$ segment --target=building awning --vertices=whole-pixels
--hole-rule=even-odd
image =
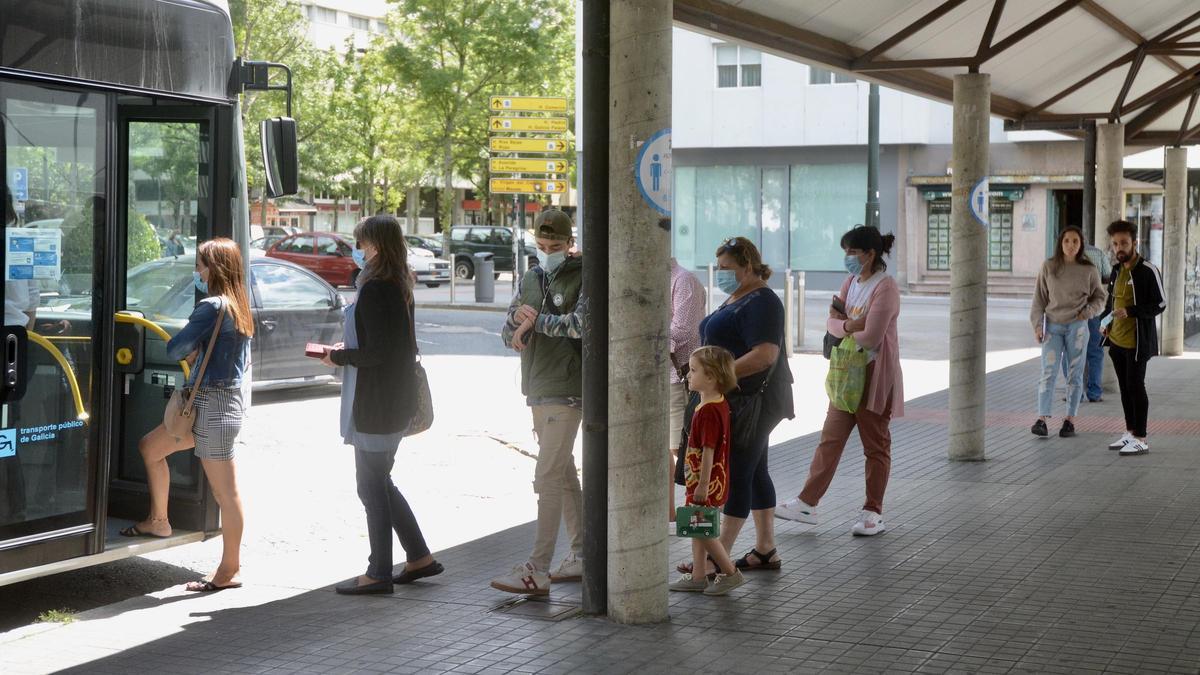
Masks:
[[[892,0],[872,2],[857,0],[674,0],[674,20],[688,29],[747,44],[781,57],[806,62],[891,87],[949,102],[953,97],[952,75],[971,71],[987,73],[991,78],[991,109],[1011,129],[1048,129],[1074,133],[1095,120],[1123,121],[1128,146],[1200,143],[1200,112],[1196,111],[1200,90],[1200,4],[1193,0],[1060,0],[1053,2],[986,0]]]
[[[1023,199],[1028,185],[1007,185],[990,183],[989,188],[989,197],[1006,199],[1010,201],[1019,201]],[[920,187],[921,196],[925,201],[948,200],[952,197],[949,183],[939,185],[929,185]]]

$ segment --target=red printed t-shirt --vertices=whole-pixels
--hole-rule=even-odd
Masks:
[[[723,397],[718,401],[700,405],[695,411],[691,424],[687,450],[685,455],[687,504],[695,504],[694,493],[698,483],[702,464],[704,448],[714,448],[713,462],[708,485],[708,496],[704,503],[710,506],[723,506],[728,498],[730,435],[730,407]]]

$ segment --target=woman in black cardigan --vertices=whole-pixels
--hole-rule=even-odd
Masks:
[[[412,418],[415,407],[414,369],[416,356],[411,279],[403,234],[398,221],[393,216],[379,215],[362,220],[356,228],[354,258],[360,267],[357,300],[346,309],[344,340],[323,358],[326,365],[343,367],[341,410],[341,432],[346,444],[354,446],[358,492],[366,512],[371,551],[367,573],[335,587],[339,594],[392,593],[394,584],[404,584],[441,573],[444,568],[431,555],[412,510],[390,477],[398,446]],[[408,561],[400,574],[392,576],[392,528],[397,533]]]

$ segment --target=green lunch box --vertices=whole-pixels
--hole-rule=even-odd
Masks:
[[[696,505],[684,505],[676,508],[676,534],[680,537],[706,539],[717,538],[720,534],[720,509],[715,507]]]

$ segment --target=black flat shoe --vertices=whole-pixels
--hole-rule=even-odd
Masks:
[[[1072,422],[1068,420],[1064,420],[1063,424],[1058,434],[1062,438],[1073,437],[1076,435],[1076,429]]]
[[[393,583],[390,579],[377,581],[369,584],[358,585],[357,577],[335,586],[335,590],[338,594],[351,595],[378,594],[391,594],[393,591]]]
[[[418,569],[412,570],[405,570],[391,579],[393,583],[399,585],[409,584],[419,579],[439,575],[444,571],[444,566],[435,560],[427,565]]]
[[[1048,436],[1048,429],[1045,421],[1039,418],[1031,427],[1031,431],[1035,436],[1044,437]]]

